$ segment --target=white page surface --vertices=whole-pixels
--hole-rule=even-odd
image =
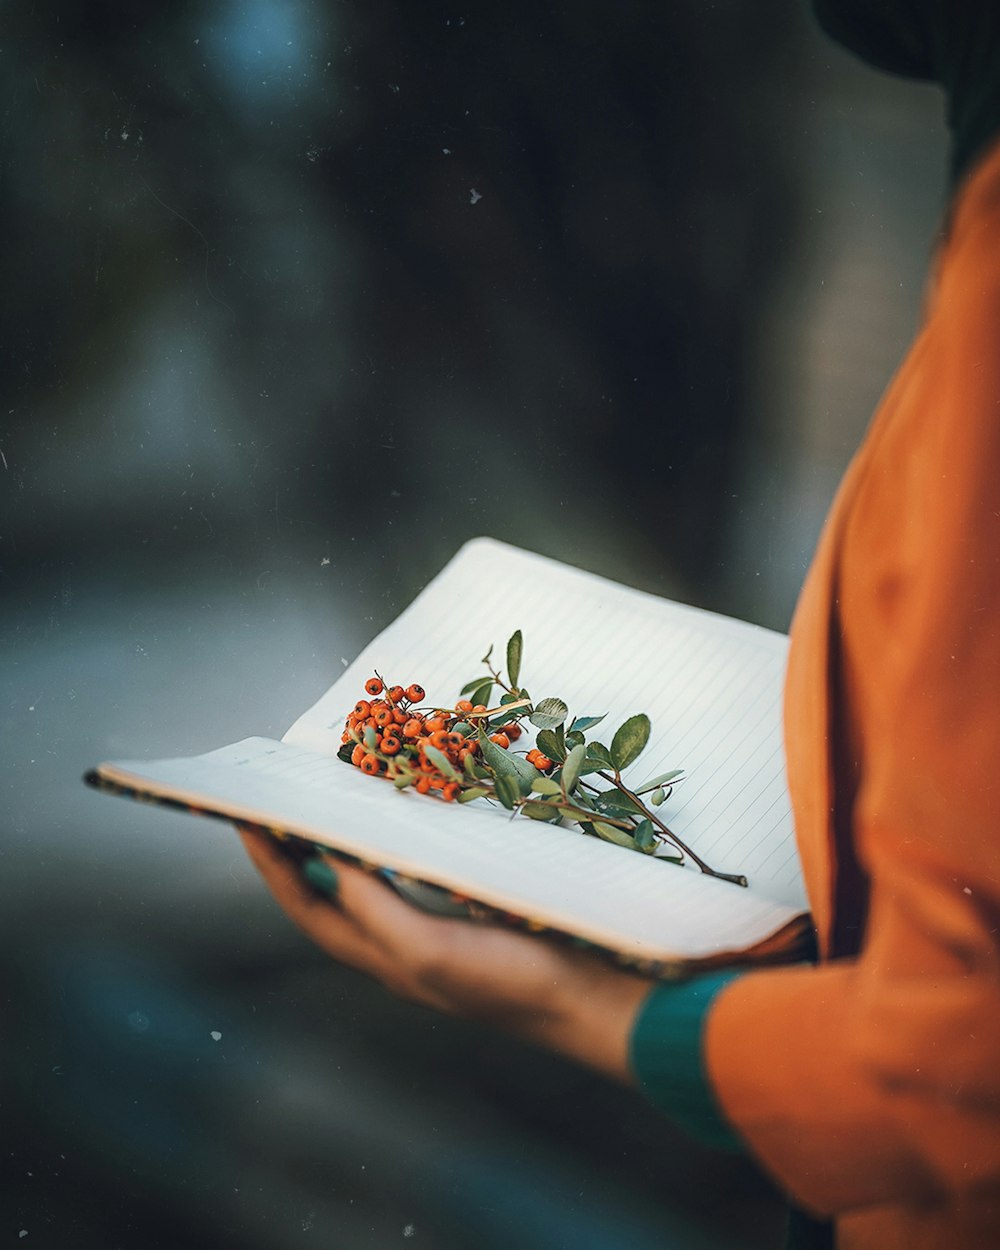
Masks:
[[[521,680],[536,701],[551,694],[565,699],[573,716],[608,713],[607,719],[587,736],[609,742],[620,722],[639,711],[649,714],[653,727],[649,745],[625,777],[635,784],[672,768],[684,768],[686,777],[659,812],[668,825],[717,870],[746,874],[753,892],[800,911],[807,910],[785,779],[780,706],[788,643],[784,635],[649,595],[488,539],[470,541],[403,614],[369,645],[324,696],[290,728],[283,741],[333,756],[338,749],[346,715],[363,694],[363,683],[376,669],[392,683],[423,685],[429,700],[453,705],[462,684],[486,670],[477,662],[492,642],[497,663],[503,667],[506,639],[519,627],[525,636]],[[627,860],[645,858],[614,848],[603,849]],[[360,775],[357,780],[375,790],[390,788]],[[431,820],[441,818],[442,806],[430,803]],[[475,814],[473,803],[459,810],[458,819]],[[680,878],[685,888],[697,869]]]
[[[159,794],[309,837],[383,866],[470,894],[482,901],[585,937],[634,957],[650,959],[698,958],[741,949],[769,937],[799,912],[736,886],[692,873],[574,832],[472,805],[460,806],[396,790],[328,756],[289,744],[254,737],[199,757],[148,762],[126,761],[101,766],[102,776],[141,790],[152,785]]]

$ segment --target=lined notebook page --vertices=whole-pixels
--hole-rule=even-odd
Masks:
[[[609,714],[588,736],[609,743],[616,727],[631,714],[647,712],[653,725],[649,745],[625,776],[635,785],[672,768],[684,768],[685,778],[659,812],[666,822],[715,869],[746,874],[753,892],[801,911],[807,910],[785,780],[780,709],[788,640],[780,634],[640,592],[489,539],[467,543],[406,611],[369,645],[324,696],[290,728],[283,741],[332,756],[338,748],[345,719],[375,668],[391,683],[424,685],[429,701],[453,704],[463,683],[486,670],[477,662],[492,642],[501,667],[507,638],[519,627],[524,633],[521,679],[536,701],[551,694],[566,699],[572,715]],[[616,859],[642,859],[613,847]],[[373,791],[383,788],[369,778],[358,778]],[[462,807],[461,819],[483,804]],[[693,869],[681,879],[687,889]],[[434,820],[443,807],[432,803]]]
[[[243,819],[275,826],[357,855],[371,862],[470,894],[484,902],[571,932],[635,957],[670,961],[742,950],[776,932],[799,910],[776,904],[756,894],[556,827],[466,806],[440,804],[413,793],[398,793],[338,761],[298,746],[255,738],[191,759],[104,764],[99,771],[109,779]]]

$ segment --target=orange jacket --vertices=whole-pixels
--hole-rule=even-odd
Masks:
[[[774,1177],[806,1208],[835,1218],[839,1248],[975,1250],[1000,1247],[1000,146],[994,147],[961,188],[937,262],[922,331],[888,391],[835,499],[795,617],[786,689],[786,748],[797,836],[824,959],[820,966],[762,971],[743,976],[722,992],[707,1018],[706,1051],[709,1076],[724,1111]]]

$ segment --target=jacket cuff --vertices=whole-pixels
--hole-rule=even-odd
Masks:
[[[730,1151],[744,1151],[744,1144],[724,1118],[709,1082],[704,1060],[704,1027],[710,1007],[721,990],[744,974],[738,971],[726,970],[680,983],[661,983],[651,991],[640,1008],[630,1037],[630,1062],[639,1087],[652,1103],[703,1144]]]

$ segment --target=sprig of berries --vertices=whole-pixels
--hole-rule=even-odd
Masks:
[[[551,823],[570,821],[584,833],[645,854],[656,854],[664,846],[676,853],[657,857],[676,864],[689,858],[702,872],[746,887],[746,876],[715,871],[677,837],[654,810],[667,800],[683,772],[678,768],[634,786],[623,781],[622,772],[633,764],[648,742],[651,725],[645,713],[632,716],[617,729],[609,746],[586,738],[606,715],[570,717],[564,700],[550,697],[535,703],[519,682],[523,643],[520,629],[507,641],[507,677],[491,663],[492,646],[482,660],[488,671],[465,684],[453,706],[427,705],[422,685],[389,685],[377,671],[365,684],[365,695],[347,715],[338,757],[369,775],[386,777],[399,789],[411,788],[447,802],[495,801],[512,813]],[[524,733],[524,720],[536,730],[535,746],[524,753],[514,747]],[[497,690],[501,691],[495,706],[489,706]],[[611,787],[603,790],[596,783],[598,779]]]

